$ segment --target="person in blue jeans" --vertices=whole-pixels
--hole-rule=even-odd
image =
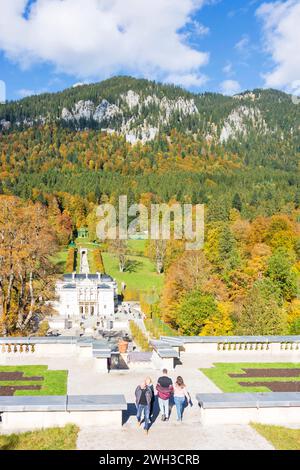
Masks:
[[[174,402],[176,407],[177,415],[177,421],[182,421],[183,415],[183,411],[186,403],[186,399],[189,403],[190,401],[190,395],[187,389],[182,377],[178,376],[175,384],[174,385]]]
[[[172,381],[168,376],[168,371],[165,369],[163,369],[163,375],[159,378],[157,383],[156,388],[161,416],[162,421],[168,421],[169,417],[169,402],[171,397],[173,393],[173,385]]]
[[[147,435],[149,430],[150,424],[150,410],[152,398],[153,393],[150,387],[148,387],[146,381],[142,381],[144,382],[136,388],[135,393],[137,412],[137,419],[139,427],[142,423],[142,416],[144,416],[144,429]]]
[[[146,380],[146,384],[149,388],[151,391],[152,395],[150,407],[150,421],[151,423],[153,418],[153,414],[155,399],[155,395],[154,388],[151,377],[147,377]]]

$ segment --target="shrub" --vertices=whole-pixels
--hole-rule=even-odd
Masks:
[[[40,323],[39,328],[37,334],[42,337],[46,336],[50,328],[48,322],[44,320],[44,321]]]
[[[123,293],[123,297],[124,301],[139,301],[140,299],[140,293],[138,290],[130,289],[125,289],[125,290]]]
[[[101,252],[102,251],[98,248],[93,250],[93,257],[94,267],[95,271],[101,273],[105,273],[105,269],[103,260]]]
[[[298,318],[290,325],[290,329],[289,333],[292,335],[300,335],[300,318]]]
[[[147,338],[142,331],[134,321],[130,321],[130,329],[132,337],[135,342],[140,348],[142,351],[147,352],[152,350],[152,347],[150,346]]]
[[[143,293],[142,293],[140,295],[140,304],[142,312],[149,318],[151,316],[152,310],[152,304],[149,304],[145,298],[145,294]]]

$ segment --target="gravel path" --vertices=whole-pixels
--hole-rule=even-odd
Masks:
[[[122,429],[84,428],[80,431],[77,445],[80,450],[165,450],[272,450],[273,448],[265,439],[249,426],[227,425],[229,426],[203,426],[199,423],[192,423],[187,421],[180,424],[171,419],[170,422],[164,423],[158,420],[154,424],[148,435],[144,433],[143,429],[137,427],[135,419],[132,417],[129,422],[124,425]]]

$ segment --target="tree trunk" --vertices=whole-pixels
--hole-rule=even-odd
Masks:
[[[7,334],[6,316],[5,311],[4,300],[4,296],[2,284],[2,280],[0,283],[0,328],[2,329],[1,334],[4,336],[8,335]]]
[[[29,280],[29,284],[30,302],[30,309],[28,314],[25,319],[23,326],[24,329],[32,318],[35,302],[33,284],[33,275],[31,271],[30,273]]]
[[[155,250],[156,266],[157,274],[161,274],[163,272],[164,268],[164,263],[166,251],[166,242],[163,240],[159,240],[155,242]]]
[[[12,288],[14,279],[14,275],[12,272],[9,277],[9,281],[8,285],[6,301],[6,311],[9,311],[10,309],[11,296]]]
[[[22,329],[23,317],[23,302],[25,291],[25,285],[26,273],[25,276],[22,276],[22,274],[19,274],[21,285],[19,297],[18,308],[18,312],[17,327],[21,329]]]
[[[126,256],[124,255],[120,255],[119,258],[119,264],[120,272],[124,273],[123,272],[125,271],[126,263]]]

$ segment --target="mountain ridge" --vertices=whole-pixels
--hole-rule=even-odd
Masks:
[[[225,144],[229,141],[245,140],[253,131],[262,138],[267,134],[273,134],[280,138],[286,138],[299,130],[300,114],[300,107],[293,104],[291,96],[279,90],[265,89],[248,90],[232,97],[216,93],[207,92],[196,94],[174,85],[166,85],[144,79],[123,76],[111,78],[100,83],[79,85],[59,92],[36,95],[0,105],[0,125],[2,132],[55,122],[74,130],[93,129],[109,132],[115,132],[125,136],[130,143],[153,141],[161,132],[167,134],[173,129],[186,133],[201,135],[209,141]]]

